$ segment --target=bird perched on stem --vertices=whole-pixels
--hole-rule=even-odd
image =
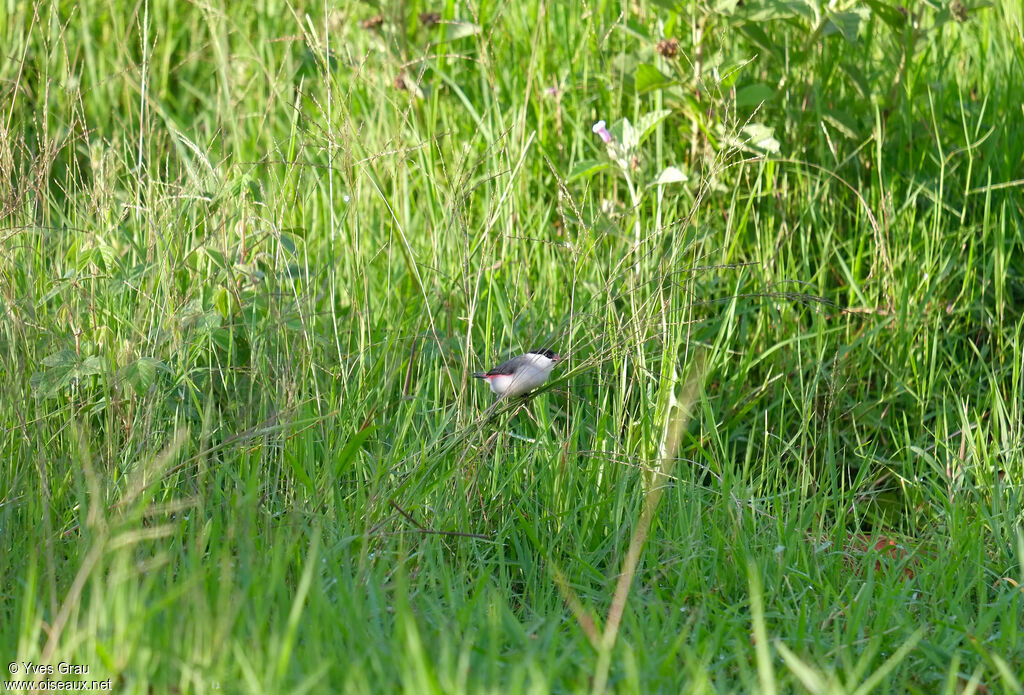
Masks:
[[[549,349],[531,351],[508,360],[486,372],[473,373],[474,378],[485,379],[488,383],[492,392],[500,398],[522,395],[542,385],[548,378],[555,364],[564,359]]]

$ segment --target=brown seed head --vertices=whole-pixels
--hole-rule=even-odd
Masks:
[[[383,15],[379,14],[364,20],[360,23],[362,28],[366,30],[373,30],[379,28],[383,24],[384,20]]]
[[[434,12],[423,12],[418,15],[419,22],[426,27],[431,27],[440,23],[441,21],[441,17],[440,13]]]
[[[659,41],[656,45],[656,51],[665,58],[673,58],[677,55],[679,42],[676,38],[672,37]]]

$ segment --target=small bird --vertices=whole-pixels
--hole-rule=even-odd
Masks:
[[[486,379],[492,392],[500,398],[522,395],[542,385],[548,378],[555,364],[563,358],[550,349],[534,350],[508,360],[486,372],[473,373],[474,378]]]

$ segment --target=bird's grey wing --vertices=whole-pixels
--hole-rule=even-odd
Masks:
[[[505,375],[509,375],[513,374],[522,361],[522,357],[515,357],[504,362],[488,371],[486,376]]]

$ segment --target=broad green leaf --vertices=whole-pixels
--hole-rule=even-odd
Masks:
[[[217,347],[224,351],[229,351],[232,345],[233,338],[231,333],[227,328],[219,327],[212,330],[210,334],[212,340]]]
[[[625,150],[630,151],[634,149],[639,142],[639,133],[630,122],[628,118],[623,118],[611,126],[609,130],[615,139],[622,145]]]
[[[747,140],[746,145],[749,147],[771,153],[778,153],[780,150],[780,143],[773,136],[774,129],[759,123],[753,123],[746,126],[742,129]]]
[[[842,34],[845,39],[851,43],[855,43],[858,35],[861,23],[867,18],[866,10],[856,11],[833,12],[829,13],[829,19],[823,31],[823,35],[827,35],[838,32]]]
[[[35,372],[30,378],[30,386],[38,398],[47,399],[55,396],[72,381],[72,367],[60,367]]]
[[[218,250],[206,247],[203,250],[217,268],[225,270],[227,269],[227,262],[223,253]]]
[[[596,173],[609,167],[608,161],[592,160],[582,160],[574,165],[567,178],[567,181],[572,181],[584,177],[589,177]]]
[[[50,290],[47,291],[40,300],[35,303],[35,308],[39,308],[44,306],[48,302],[60,293],[65,287],[64,283],[60,280],[56,280]]]
[[[73,350],[65,349],[47,356],[41,361],[44,366],[51,367],[70,367],[76,365],[79,361],[79,357]]]
[[[163,362],[150,357],[142,357],[127,365],[122,371],[122,378],[130,385],[137,395],[143,396],[154,382],[158,370],[168,371]]]
[[[284,250],[288,253],[294,255],[297,245],[294,237],[290,234],[282,232],[279,237],[279,241]]]
[[[658,124],[671,115],[672,111],[667,109],[663,109],[645,113],[638,121],[636,128],[638,135],[638,144],[644,142],[653,132]]]
[[[452,41],[478,34],[481,30],[480,26],[471,22],[458,20],[454,20],[443,24],[445,28],[444,37],[441,41]]]
[[[764,22],[789,19],[800,17],[811,20],[814,11],[803,2],[790,2],[778,0],[764,0],[760,2],[747,2],[740,11],[742,18],[749,22]]]
[[[199,299],[191,299],[182,306],[178,312],[179,320],[184,327],[195,322],[204,314],[204,310],[202,303]]]
[[[98,356],[87,356],[74,370],[74,377],[81,377],[99,374],[102,372],[102,362]]]
[[[677,183],[685,183],[688,179],[687,175],[681,170],[674,166],[668,166],[659,175],[657,179],[651,185],[656,186]]]
[[[769,101],[773,98],[777,91],[762,83],[755,83],[743,87],[736,91],[736,105],[739,107],[754,107],[758,106],[764,102]]]
[[[93,249],[83,249],[73,256],[74,268],[78,273],[86,274],[89,272],[89,268],[93,261]]]
[[[30,386],[36,393],[37,397],[48,398],[55,396],[64,388],[68,386],[76,379],[101,373],[103,369],[103,362],[97,356],[89,356],[82,360],[73,350],[61,350],[46,357],[40,362],[47,368],[35,372],[30,378]]]
[[[873,13],[894,30],[901,31],[906,24],[907,18],[900,10],[900,5],[887,3],[880,0],[865,0],[866,4],[870,7]]]
[[[635,91],[640,94],[671,85],[674,81],[652,65],[644,63],[639,65],[636,70],[635,77]]]
[[[80,269],[84,269],[90,263],[94,264],[103,272],[114,272],[119,266],[119,260],[118,255],[113,247],[102,243],[95,246],[84,254],[79,265]]]
[[[180,325],[184,328],[193,328],[204,332],[221,324],[221,319],[215,310],[207,310],[200,299],[193,299],[186,303],[179,312],[179,317]]]
[[[753,22],[746,22],[739,27],[739,32],[744,35],[761,51],[779,59],[781,55],[778,45],[764,30],[761,26]]]
[[[231,301],[228,292],[222,285],[215,290],[213,300],[214,307],[221,316],[226,319],[230,317],[231,313],[230,311]]]

